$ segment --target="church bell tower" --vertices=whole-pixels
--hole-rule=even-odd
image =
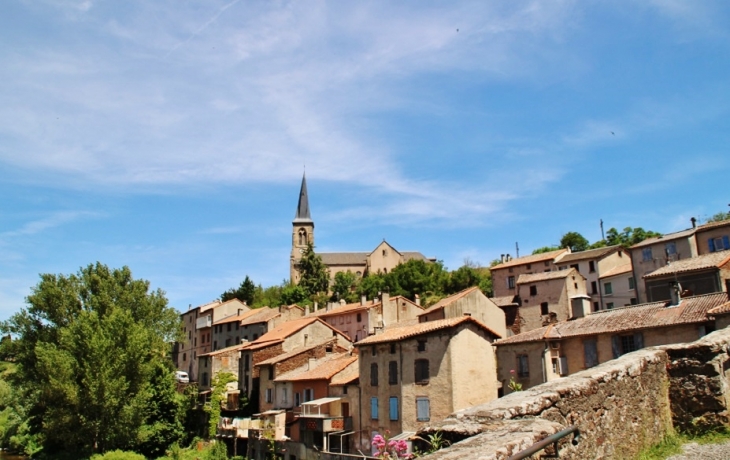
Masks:
[[[309,206],[306,179],[306,175],[303,175],[299,196],[298,204],[295,217],[293,221],[292,242],[290,269],[290,278],[293,283],[298,283],[299,279],[299,274],[297,268],[298,263],[307,247],[308,243],[314,245],[314,224],[311,218]]]

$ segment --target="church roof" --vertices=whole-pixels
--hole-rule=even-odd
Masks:
[[[346,265],[351,266],[360,265],[365,266],[368,253],[362,252],[338,252],[336,253],[321,253],[317,254],[322,258],[323,263],[328,266],[337,265]]]
[[[310,213],[308,199],[308,195],[306,183],[306,177],[307,176],[303,175],[300,191],[299,198],[296,215],[294,221],[296,223],[313,223]]]

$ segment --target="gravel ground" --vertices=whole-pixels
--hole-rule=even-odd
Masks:
[[[683,453],[669,457],[667,460],[730,460],[730,441],[718,444],[706,444],[700,445],[696,443],[688,443],[683,446]]]

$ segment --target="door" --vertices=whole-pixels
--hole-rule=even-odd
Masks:
[[[349,404],[350,403],[344,402],[342,404],[342,416],[345,417],[350,417]]]

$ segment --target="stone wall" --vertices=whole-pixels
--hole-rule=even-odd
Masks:
[[[680,429],[705,429],[728,423],[727,409],[730,396],[730,360],[728,354],[730,347],[730,330],[725,329],[713,333],[696,342],[643,349],[569,376],[534,387],[526,391],[513,393],[492,402],[460,411],[419,431],[418,435],[423,438],[439,431],[452,445],[424,458],[431,460],[472,458],[487,459],[504,459],[573,424],[580,429],[580,436],[574,443],[570,436],[560,441],[560,459],[620,459],[633,458],[642,449],[658,442],[664,434],[673,427]]]

